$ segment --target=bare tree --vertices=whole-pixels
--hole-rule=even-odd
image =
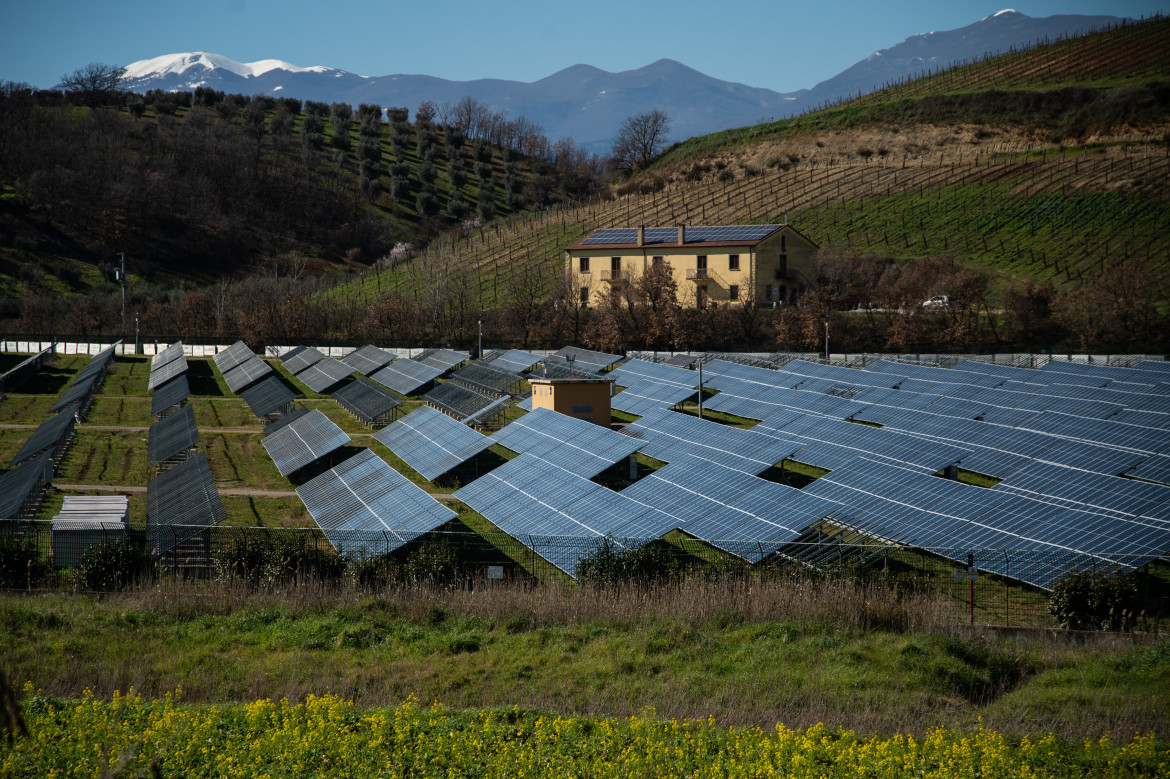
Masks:
[[[632,172],[648,165],[663,149],[669,140],[670,121],[668,115],[659,108],[628,117],[623,123],[613,144],[611,151],[611,161],[615,169],[621,172]]]
[[[124,67],[94,62],[63,76],[58,86],[65,91],[78,95],[87,106],[96,107],[127,91],[123,81],[126,70]]]

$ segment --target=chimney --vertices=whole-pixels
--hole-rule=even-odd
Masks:
[[[678,227],[678,245],[681,246],[685,245],[685,225],[680,224]]]
[[[637,229],[637,246],[641,247],[645,245],[645,227],[641,225]]]

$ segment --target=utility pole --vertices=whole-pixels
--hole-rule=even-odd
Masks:
[[[698,417],[702,420],[703,414],[703,360],[702,356],[698,363],[699,382],[698,401]]]
[[[829,344],[829,314],[825,312],[824,316],[825,338],[825,361],[827,365],[830,359]]]
[[[477,359],[482,359],[483,355],[482,346],[482,333],[483,329],[482,320],[482,310],[478,315],[478,352]]]
[[[135,310],[135,346],[134,353],[136,356],[139,352],[139,312]]]
[[[125,268],[125,252],[119,252],[121,260],[121,267],[118,277],[121,284],[122,304],[121,315],[122,323],[124,328],[126,321],[126,291]]]

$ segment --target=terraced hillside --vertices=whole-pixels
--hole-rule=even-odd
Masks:
[[[538,285],[544,294],[552,294],[560,276],[563,249],[593,229],[619,226],[790,222],[823,246],[848,247],[906,260],[942,254],[992,271],[1002,283],[1047,282],[1067,288],[1092,283],[1109,270],[1142,268],[1165,293],[1170,256],[1168,193],[1170,101],[1170,20],[1157,19],[986,61],[931,76],[796,119],[694,139],[667,152],[659,164],[619,186],[613,199],[500,224],[486,231],[437,246],[391,278],[370,278],[346,291],[372,297],[390,285],[418,300],[434,292],[434,280],[461,276],[482,308],[504,305]]]

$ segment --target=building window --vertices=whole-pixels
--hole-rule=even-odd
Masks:
[[[615,274],[619,274],[621,270],[621,257],[611,257],[611,269]]]
[[[590,258],[586,256],[579,259],[579,273],[590,273]]]
[[[786,235],[781,235],[780,248],[781,252],[786,252]]]
[[[739,300],[739,285],[734,284],[729,286],[729,300]]]
[[[707,255],[698,255],[696,258],[697,265],[696,267],[701,270],[707,270]]]
[[[571,406],[571,413],[575,415],[593,414],[594,408],[593,404],[575,404]]]
[[[664,264],[664,256],[653,256],[652,260],[653,266],[660,266]]]
[[[589,301],[590,295],[588,287],[583,286],[580,290],[580,303],[582,308],[587,307]]]
[[[729,270],[733,271],[737,271],[740,269],[739,258],[739,254],[730,254],[729,257]]]
[[[765,286],[765,299],[770,300],[774,298],[774,289],[773,285],[769,284]]]
[[[706,309],[708,302],[708,292],[706,286],[698,286],[696,290],[696,304],[699,309]]]
[[[786,254],[779,254],[779,265],[778,270],[782,278],[786,277],[788,269],[788,259]]]

